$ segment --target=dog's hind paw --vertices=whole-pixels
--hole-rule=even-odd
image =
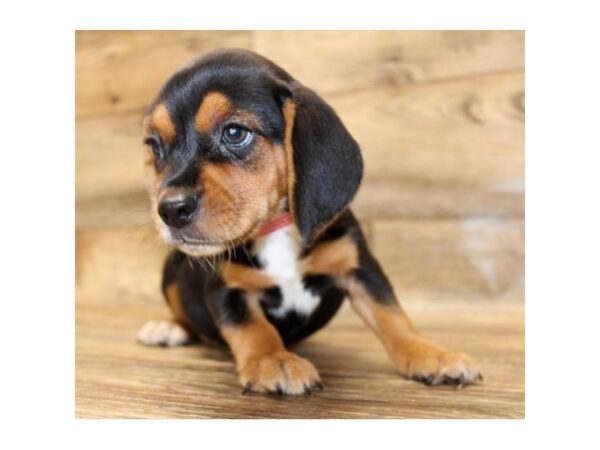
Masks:
[[[138,342],[151,346],[162,346],[171,347],[184,345],[192,341],[192,337],[185,328],[174,321],[148,321],[139,331],[137,337]]]

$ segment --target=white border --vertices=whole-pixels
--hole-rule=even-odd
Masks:
[[[597,16],[589,2],[481,2],[455,1],[397,3],[370,0],[360,8],[341,2],[264,3],[232,1],[226,3],[192,2],[59,2],[15,3],[4,14],[2,79],[3,91],[3,219],[4,293],[2,407],[9,415],[3,425],[4,448],[54,445],[94,448],[173,448],[177,446],[211,447],[215,445],[300,448],[333,446],[372,447],[376,445],[455,448],[520,448],[549,445],[589,448],[594,438],[597,396],[598,288],[598,168],[598,45]],[[121,29],[526,29],[527,51],[527,235],[527,420],[518,421],[74,421],[74,302],[74,137],[73,47],[74,29]]]

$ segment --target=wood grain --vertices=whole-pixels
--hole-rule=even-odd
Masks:
[[[247,31],[76,31],[76,117],[94,115],[106,115],[124,111],[143,110],[149,103],[167,78],[186,63],[213,49],[223,47],[250,48],[251,32]]]
[[[503,71],[524,70],[524,33],[520,31],[383,31],[254,31],[255,50],[274,60],[300,81],[322,94],[365,92],[374,88],[407,86],[412,84]]]
[[[371,247],[383,263],[401,300],[415,303],[476,302],[523,301],[524,283],[524,222],[522,218],[489,216],[451,219],[377,220],[373,222]]]
[[[403,88],[376,89],[362,94],[353,94],[330,100],[361,146],[365,160],[365,178],[353,207],[361,217],[420,217],[476,215],[485,214],[522,215],[524,202],[524,112],[521,108],[524,78],[522,72],[506,72],[465,79],[451,80]]]
[[[127,196],[135,192],[142,192],[144,188],[142,153],[143,146],[142,139],[142,115],[135,113],[89,119],[78,120],[76,126],[76,189],[78,201],[94,198]]]
[[[255,395],[242,397],[232,358],[226,350],[202,345],[170,349],[143,347],[135,342],[136,329],[147,319],[166,318],[164,306],[138,308],[127,305],[107,307],[84,305],[77,308],[76,375],[76,416],[95,418],[404,418],[524,418],[523,315],[520,305],[497,307],[470,307],[459,310],[411,308],[412,317],[425,334],[436,341],[468,352],[481,363],[485,377],[484,384],[458,390],[451,388],[430,388],[402,378],[396,373],[380,343],[348,308],[344,307],[328,327],[294,348],[298,354],[311,360],[320,372],[326,390],[309,397],[279,399]]]

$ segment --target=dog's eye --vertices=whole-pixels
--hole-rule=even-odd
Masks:
[[[159,140],[156,136],[148,136],[144,141],[145,144],[149,146],[153,154],[157,159],[161,156],[162,152],[161,144]]]
[[[237,149],[245,146],[251,141],[253,134],[252,132],[240,126],[236,125],[229,125],[224,131],[222,136],[222,140],[225,145],[229,147],[232,147]]]

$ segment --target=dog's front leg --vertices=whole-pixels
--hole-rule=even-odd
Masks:
[[[462,385],[476,382],[482,379],[479,368],[472,358],[462,353],[452,352],[433,344],[419,334],[397,301],[390,284],[375,259],[365,249],[361,259],[361,265],[350,275],[346,277],[344,282],[354,309],[377,335],[384,345],[394,363],[402,375],[430,385],[451,384]]]
[[[274,393],[281,395],[288,394],[310,394],[312,387],[322,387],[317,370],[310,361],[300,357],[286,349],[278,332],[264,315],[254,294],[244,293],[239,297],[246,303],[241,307],[246,309],[244,315],[233,320],[223,321],[219,326],[221,334],[229,346],[234,356],[241,383],[244,387],[244,393],[252,391]]]

